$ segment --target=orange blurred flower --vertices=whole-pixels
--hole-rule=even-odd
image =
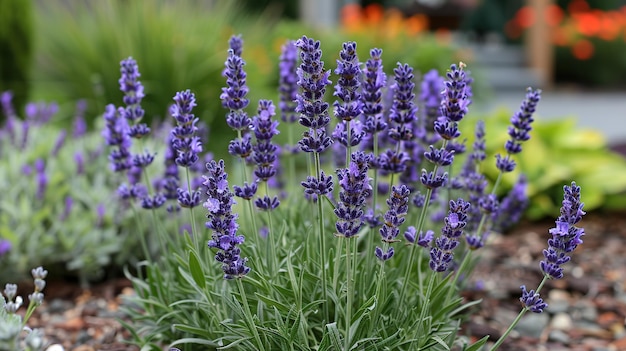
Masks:
[[[418,14],[405,18],[400,11],[393,9],[386,10],[379,4],[373,4],[369,5],[364,8],[357,4],[348,4],[341,9],[341,25],[343,30],[349,33],[357,33],[380,36],[385,39],[389,39],[402,35],[414,36],[427,30],[428,28],[428,17],[422,14]]]
[[[586,60],[592,57],[594,52],[594,48],[593,44],[589,41],[585,39],[581,39],[574,43],[575,44],[571,47],[572,55],[577,59],[582,60]]]

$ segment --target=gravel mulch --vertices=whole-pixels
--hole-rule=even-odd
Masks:
[[[542,291],[542,295],[550,307],[542,314],[527,313],[501,350],[522,351],[530,350],[609,351],[626,350],[626,213],[616,214],[590,213],[581,222],[586,231],[584,242],[574,253],[572,261],[567,264],[565,279],[548,282]],[[524,224],[508,235],[493,235],[490,244],[480,251],[481,258],[470,281],[471,288],[463,293],[468,300],[483,299],[482,303],[473,310],[471,319],[466,323],[462,332],[476,339],[489,334],[495,341],[520,311],[520,285],[524,284],[530,289],[534,289],[542,277],[538,265],[549,234],[547,230],[555,225],[553,221]],[[30,327],[43,327],[49,342],[61,344],[66,351],[124,350],[137,351],[136,347],[123,342],[129,338],[129,333],[117,322],[117,318],[125,318],[118,310],[121,301],[120,294],[132,294],[132,289],[128,281],[121,279],[104,283],[85,290],[71,284],[50,282],[46,290],[46,302],[38,310],[29,323]]]

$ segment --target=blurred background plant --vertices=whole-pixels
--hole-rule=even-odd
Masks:
[[[529,205],[525,214],[529,220],[539,220],[556,213],[561,205],[559,194],[562,190],[562,184],[569,179],[576,179],[578,184],[589,190],[585,195],[585,210],[626,210],[626,204],[623,199],[626,188],[626,161],[623,156],[610,150],[604,136],[599,132],[576,127],[576,121],[573,117],[550,121],[542,121],[539,114],[533,123],[532,138],[525,145],[525,152],[521,154],[517,160],[519,167],[513,172],[517,175],[524,173],[528,182],[527,190],[529,198]],[[488,116],[471,115],[467,123],[461,126],[465,136],[469,135],[468,146],[472,141],[471,126],[479,119],[485,120],[487,160],[493,159],[500,151],[508,135],[497,132],[505,129],[511,116],[509,111],[503,109],[492,115]],[[486,162],[485,173],[491,181],[495,181],[498,171],[492,163]],[[517,177],[512,176],[503,180],[500,189],[502,194],[512,188]]]
[[[63,129],[51,124],[50,120],[57,118],[57,110],[54,104],[30,103],[26,105],[27,114],[23,120],[19,120],[10,107],[10,94],[5,93],[1,96],[7,121],[0,131],[0,175],[0,246],[4,247],[0,252],[0,280],[18,280],[24,277],[30,268],[37,265],[45,265],[53,276],[78,280],[83,284],[121,273],[121,267],[138,259],[138,236],[148,233],[140,233],[129,215],[128,209],[121,205],[114,191],[116,186],[105,171],[109,167],[100,131],[87,131],[84,124],[83,114],[86,107],[84,101],[79,101],[72,128]]]
[[[550,26],[551,40],[555,49],[554,79],[558,82],[584,84],[607,87],[614,86],[623,86],[626,81],[626,6],[623,1],[612,0],[604,1],[577,0],[567,1],[562,0],[547,7],[544,14],[535,13],[530,6],[522,6],[505,25],[505,33],[511,40],[518,40],[524,35],[524,31],[539,21],[544,21]]]
[[[28,99],[29,91],[31,87],[31,70],[33,54],[33,3],[30,1],[14,0],[4,0],[0,2],[0,92],[11,90],[14,94],[14,104],[21,110]]]

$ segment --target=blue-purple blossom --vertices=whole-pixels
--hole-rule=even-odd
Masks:
[[[300,183],[305,188],[304,191],[305,195],[326,195],[332,192],[333,186],[332,176],[328,176],[321,170],[319,179],[313,176],[308,176],[306,180]]]
[[[435,244],[430,251],[430,260],[429,265],[431,269],[436,272],[442,272],[448,270],[453,258],[453,250],[459,245],[459,239],[463,234],[467,218],[467,212],[471,204],[460,198],[456,201],[450,199],[448,216],[443,219],[445,224],[442,230],[442,235],[435,240]]]
[[[263,181],[267,181],[277,173],[275,163],[278,159],[277,154],[277,146],[272,142],[272,138],[279,133],[277,128],[279,123],[271,118],[275,115],[275,108],[271,100],[260,100],[258,107],[257,114],[253,119],[253,131],[256,138],[256,142],[252,147],[253,153],[252,160],[256,166],[254,173],[257,178]]]
[[[369,156],[361,152],[355,152],[352,155],[348,168],[337,169],[337,182],[341,189],[339,195],[339,200],[334,212],[338,219],[335,226],[339,235],[347,238],[355,236],[359,231],[363,225],[363,207],[367,198],[372,194],[372,188],[369,183],[370,179],[367,175],[369,160]]]
[[[544,302],[540,295],[533,290],[527,291],[526,286],[522,285],[521,287],[522,293],[520,300],[525,308],[535,313],[542,313],[548,306],[548,304]]]
[[[163,194],[158,193],[153,196],[151,196],[147,195],[142,198],[141,199],[141,207],[144,209],[155,209],[159,208],[165,203],[167,199],[163,196]]]
[[[67,131],[63,128],[59,133],[56,140],[52,150],[51,153],[52,156],[56,156],[59,154],[58,153],[65,143],[67,135]]]
[[[563,270],[562,265],[571,259],[571,254],[582,241],[582,237],[585,233],[583,228],[580,228],[575,225],[582,219],[582,216],[586,213],[583,211],[584,203],[580,202],[580,187],[573,181],[570,186],[564,186],[564,196],[559,216],[556,221],[556,226],[548,231],[552,236],[548,241],[548,248],[543,250],[544,260],[540,261],[540,266],[545,275],[553,279],[561,279],[563,276]]]
[[[44,196],[47,189],[48,181],[49,183],[48,177],[45,171],[45,167],[46,165],[44,159],[36,159],[34,168],[36,172],[37,182],[37,191],[36,193],[37,199],[43,199]]]
[[[531,124],[534,120],[532,116],[541,97],[541,90],[534,90],[528,87],[526,96],[519,109],[511,118],[511,126],[507,129],[510,139],[506,141],[505,146],[507,153],[504,157],[500,154],[496,155],[496,167],[502,172],[509,172],[513,171],[516,165],[511,156],[522,151],[521,143],[530,139]]]
[[[385,173],[401,173],[405,171],[407,167],[410,160],[408,154],[402,151],[397,152],[393,149],[387,149],[386,151],[380,154],[377,161],[379,169]]]
[[[258,210],[265,211],[271,211],[275,209],[279,206],[280,202],[277,196],[269,197],[271,196],[266,195],[265,196],[258,198],[254,201],[255,206]]]
[[[430,244],[434,237],[434,233],[432,230],[428,230],[425,232],[421,231],[418,236],[415,226],[411,226],[404,232],[404,236],[408,243],[412,244],[416,244],[420,246],[425,248],[430,246]]]
[[[392,88],[394,95],[393,102],[390,111],[389,119],[391,123],[389,127],[389,137],[397,142],[404,141],[408,141],[414,139],[414,125],[417,120],[416,114],[418,109],[414,102],[415,98],[414,90],[415,86],[414,79],[413,68],[406,64],[398,64],[394,71],[395,82]]]
[[[443,97],[440,108],[440,116],[435,122],[434,129],[443,139],[450,140],[457,138],[460,134],[458,127],[458,123],[466,114],[471,100],[467,93],[469,89],[467,76],[464,70],[465,65],[462,62],[459,66],[452,64],[446,75],[447,79],[444,84]]]
[[[189,90],[177,92],[174,98],[175,104],[171,106],[170,113],[176,122],[176,126],[171,133],[172,137],[171,141],[172,145],[172,149],[176,151],[176,157],[175,161],[177,165],[184,167],[189,167],[197,162],[199,158],[198,154],[202,151],[202,144],[199,137],[195,135],[198,128],[195,124],[199,121],[192,112],[192,108],[196,106],[195,95]]]
[[[226,87],[222,88],[222,92],[220,96],[223,107],[229,110],[226,120],[227,124],[234,130],[243,131],[247,131],[250,125],[251,121],[244,109],[248,106],[249,101],[246,97],[249,90],[246,84],[246,73],[244,70],[245,61],[232,50],[229,50],[227,59],[225,63],[226,68],[222,75],[226,78]]]
[[[76,108],[75,115],[73,123],[72,132],[72,137],[77,138],[83,137],[87,132],[87,124],[85,120],[84,116],[87,106],[87,101],[80,99],[76,104]]]
[[[421,126],[424,134],[419,137],[427,144],[433,144],[439,140],[439,135],[434,133],[434,126],[435,122],[439,116],[442,97],[442,92],[444,88],[444,81],[436,69],[432,69],[424,75],[421,84],[421,90],[419,98],[422,108],[421,119]]]
[[[11,242],[5,239],[0,239],[0,257],[1,257],[6,254],[11,250],[12,246]]]
[[[73,198],[70,196],[66,196],[64,205],[64,209],[62,213],[59,218],[59,220],[63,221],[67,219],[73,207]]]
[[[381,49],[375,48],[370,51],[370,57],[366,62],[363,71],[364,80],[362,86],[362,95],[361,97],[363,102],[362,111],[364,119],[364,130],[373,139],[377,133],[387,129],[387,124],[383,116],[382,90],[386,85],[387,77],[383,70],[382,59],[381,57],[382,53]]]
[[[400,231],[399,227],[404,223],[408,211],[408,207],[410,191],[408,187],[404,184],[399,186],[393,186],[390,197],[387,200],[388,209],[383,218],[384,222],[382,227],[379,230],[382,243],[391,244],[398,241],[397,236],[399,235]],[[388,247],[386,253],[385,250],[378,247],[375,247],[375,256],[381,261],[385,261],[393,257],[394,251],[392,247]]]
[[[245,200],[251,200],[255,195],[258,189],[258,187],[257,182],[253,182],[249,184],[245,181],[242,187],[235,185],[233,186],[234,194],[237,197],[241,198]]]
[[[206,189],[207,200],[202,205],[208,210],[206,227],[212,231],[211,238],[208,243],[208,247],[217,249],[215,260],[221,263],[225,279],[241,278],[249,273],[250,269],[246,264],[248,258],[242,258],[239,245],[243,243],[245,239],[242,235],[237,235],[238,228],[237,215],[232,212],[232,207],[235,203],[232,192],[230,191],[228,181],[228,175],[225,171],[223,159],[218,162],[213,160],[206,164],[208,174],[203,176]]]
[[[303,133],[303,137],[298,143],[301,149],[305,152],[309,152],[320,153],[327,149],[332,143],[332,139],[328,136],[325,129],[330,122],[328,110],[329,105],[323,98],[326,91],[326,86],[332,83],[329,79],[330,71],[324,71],[324,63],[321,59],[322,51],[320,48],[320,42],[304,36],[301,39],[297,40],[296,45],[300,51],[301,63],[297,70],[298,76],[298,86],[302,89],[297,95],[297,105],[296,110],[300,115],[299,123],[309,129]]]
[[[181,207],[186,208],[192,208],[198,206],[200,203],[200,191],[195,191],[191,192],[187,189],[177,188],[177,197],[178,203]]]
[[[338,138],[339,142],[347,148],[358,145],[362,140],[364,133],[360,127],[360,123],[357,119],[360,115],[362,111],[362,106],[361,95],[359,91],[361,71],[356,52],[356,42],[347,42],[342,45],[340,53],[340,59],[337,60],[337,68],[335,72],[338,76],[334,94],[338,99],[333,104],[335,110],[334,113],[339,120],[333,136]],[[359,127],[355,129],[354,123],[358,123]]]
[[[105,128],[102,133],[105,140],[106,144],[113,147],[109,155],[109,159],[112,171],[119,172],[129,170],[131,167],[131,154],[130,152],[131,140],[128,134],[129,132],[129,127],[127,119],[120,116],[113,103],[106,106],[103,116],[105,120]]]
[[[127,119],[130,127],[129,135],[134,138],[141,138],[150,133],[150,129],[145,123],[138,123],[144,115],[144,111],[141,106],[141,101],[145,95],[143,86],[138,79],[140,75],[136,61],[131,57],[120,62],[120,68],[121,76],[119,80],[120,89],[124,94],[123,101],[126,107],[120,107],[119,112],[121,116]]]
[[[527,185],[526,177],[523,174],[519,176],[517,181],[513,186],[513,187],[501,201],[494,225],[494,230],[503,231],[509,229],[520,220],[529,203],[529,199],[526,193]]]
[[[296,102],[298,87],[297,82],[298,78],[297,71],[297,65],[298,51],[294,41],[289,40],[282,46],[279,65],[279,106],[281,121],[288,123],[293,123],[299,119],[296,112]]]

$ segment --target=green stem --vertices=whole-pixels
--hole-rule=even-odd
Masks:
[[[270,270],[272,272],[272,276],[276,271],[276,258],[274,246],[273,233],[272,218],[271,213],[271,209],[267,209],[268,227],[268,231],[266,239],[266,254],[268,258]],[[265,183],[265,191],[267,196],[269,197],[269,187],[267,181]]]
[[[405,273],[401,291],[398,301],[403,301],[406,291],[406,287],[410,284],[408,284],[412,269],[416,248],[417,245],[412,245],[410,250],[410,254],[408,264]],[[422,231],[426,216],[427,209],[429,205],[431,196],[433,190],[429,187],[426,192],[424,204],[422,208],[416,229],[416,236]],[[434,173],[438,169],[435,165]]]
[[[252,332],[258,348],[259,350],[264,351],[265,348],[262,342],[254,321],[247,299],[246,292],[245,292],[241,278],[237,278],[237,283],[240,294],[242,298],[242,302],[243,308],[248,326],[248,327]]]
[[[148,248],[145,236],[145,232],[141,221],[140,220],[139,215],[136,208],[134,204],[131,203],[131,208],[133,212],[133,217],[135,218],[137,225],[137,229],[139,233],[140,242],[146,258],[151,265],[153,263],[150,251]]]
[[[350,350],[350,330],[352,314],[352,301],[353,293],[352,288],[351,253],[351,246],[350,238],[346,238],[347,242],[346,243],[346,270],[347,274],[346,285],[346,316],[345,343],[344,350],[346,351]]]
[[[198,251],[200,251],[199,240],[198,235],[199,237],[199,233],[197,230],[194,215],[194,211],[193,207],[191,207],[189,213],[190,211],[190,218],[192,229],[192,237],[194,245],[194,249]],[[189,168],[185,167],[187,186],[190,196],[193,196],[191,185],[190,175]]]
[[[324,303],[324,316],[327,323],[329,322],[328,299],[326,290],[327,286],[326,259],[325,234],[324,227],[324,220],[321,195],[319,195],[317,200],[318,208],[318,219],[319,233],[320,255],[322,275],[322,295]],[[320,156],[318,152],[314,152],[315,163],[315,167],[316,175],[318,180],[320,179],[321,171],[321,167]]]
[[[521,319],[530,308],[524,306],[520,312],[511,324],[507,329],[490,349],[490,351],[494,351],[498,349],[502,344]],[[536,290],[537,295],[549,278],[546,274],[544,276],[537,289]]]

